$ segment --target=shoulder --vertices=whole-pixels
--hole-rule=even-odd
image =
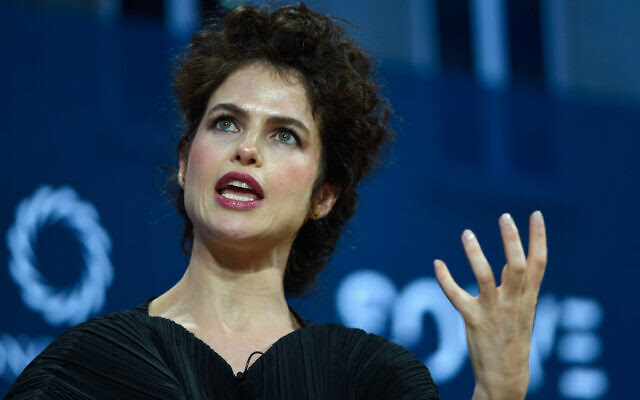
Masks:
[[[320,341],[316,344],[323,347],[329,346],[334,350],[350,350],[350,353],[361,355],[367,355],[367,361],[372,365],[377,365],[392,366],[397,364],[402,365],[407,361],[414,361],[423,368],[428,371],[422,362],[409,350],[378,335],[369,333],[361,329],[348,327],[336,324],[316,324],[307,328],[310,334]]]
[[[84,322],[71,328],[56,339],[25,368],[8,393],[7,398],[101,398],[97,393],[107,394],[114,389],[113,385],[151,373],[157,373],[162,370],[162,362],[155,349],[152,336],[145,320],[145,314],[137,309],[116,312]],[[49,396],[53,393],[64,395],[58,396]]]
[[[114,312],[82,323],[71,328],[53,341],[34,361],[44,360],[64,354],[70,361],[74,360],[73,355],[84,358],[111,353],[138,351],[151,346],[150,335],[143,315],[137,309]]]
[[[438,392],[427,367],[409,350],[378,335],[368,333],[363,330],[334,324],[323,324],[309,326],[309,332],[316,340],[316,345],[327,351],[339,354],[345,369],[345,373],[349,375],[352,381],[359,389],[363,398],[424,399],[438,399]]]

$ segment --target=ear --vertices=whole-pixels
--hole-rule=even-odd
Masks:
[[[316,195],[310,210],[310,215],[312,219],[320,219],[328,215],[340,195],[340,187],[323,182],[322,186]]]
[[[186,167],[187,161],[184,156],[182,152],[180,154],[179,166],[178,175],[178,182],[181,188],[184,189],[185,178],[186,172]]]

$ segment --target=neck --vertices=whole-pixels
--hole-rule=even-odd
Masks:
[[[171,289],[151,303],[149,310],[150,315],[162,316],[173,320],[192,330],[216,331],[222,334],[249,333],[275,327],[285,327],[295,329],[297,324],[290,312],[284,296],[283,278],[291,243],[266,249],[234,248],[230,246],[216,245],[205,246],[202,241],[195,238],[188,268],[180,281]]]

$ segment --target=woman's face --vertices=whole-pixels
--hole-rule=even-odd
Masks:
[[[305,88],[297,77],[291,74],[283,76],[271,68],[257,62],[243,67],[230,74],[209,99],[204,115],[191,145],[187,163],[182,158],[179,177],[183,187],[186,211],[194,226],[194,240],[204,242],[249,243],[273,246],[278,243],[291,242],[314,208],[320,211],[320,217],[328,214],[338,193],[326,184],[312,200],[312,190],[319,171],[321,144],[319,129],[313,117]]]

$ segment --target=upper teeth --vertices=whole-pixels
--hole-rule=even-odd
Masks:
[[[242,181],[234,180],[226,184],[229,186],[235,186],[241,188],[247,189],[251,189],[251,187],[246,183]]]

